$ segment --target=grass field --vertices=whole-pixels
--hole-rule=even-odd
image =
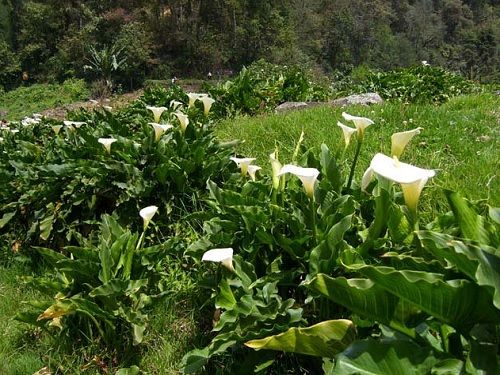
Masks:
[[[422,127],[423,131],[411,141],[402,157],[403,161],[425,168],[436,169],[437,175],[428,185],[422,204],[442,211],[444,199],[440,194],[441,188],[459,191],[472,199],[490,199],[490,204],[498,206],[500,202],[500,182],[498,173],[500,161],[498,142],[500,120],[499,97],[492,94],[480,94],[453,98],[442,106],[389,103],[369,107],[357,106],[344,109],[324,106],[296,112],[229,119],[218,125],[216,133],[223,140],[239,139],[246,141],[237,148],[238,153],[246,157],[257,157],[257,164],[270,171],[268,156],[278,145],[281,163],[288,163],[303,129],[305,136],[304,141],[306,147],[313,147],[318,151],[322,142],[335,151],[344,147],[341,129],[336,125],[338,120],[347,125],[353,126],[342,119],[342,111],[372,119],[375,123],[366,130],[364,143],[355,177],[358,182],[376,152],[390,153],[392,133]],[[346,153],[346,160],[352,160],[354,149],[352,143]]]

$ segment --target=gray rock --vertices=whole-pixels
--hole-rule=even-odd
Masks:
[[[308,106],[306,102],[285,102],[277,106],[275,110],[278,112],[283,112],[292,110],[303,109],[307,107]]]
[[[360,105],[365,105],[378,104],[383,103],[383,100],[378,93],[365,93],[363,94],[357,94],[346,97],[336,99],[330,102],[332,105],[339,106]]]

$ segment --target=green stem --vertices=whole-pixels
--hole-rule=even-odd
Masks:
[[[351,188],[352,181],[354,176],[354,173],[357,162],[359,156],[362,143],[363,139],[360,137],[358,137],[357,140],[357,147],[355,153],[355,154],[351,168],[347,184],[347,189],[350,190]]]
[[[312,229],[313,243],[314,248],[317,244],[317,238],[316,219],[316,209],[315,205],[314,198],[310,198],[310,202],[311,220]]]

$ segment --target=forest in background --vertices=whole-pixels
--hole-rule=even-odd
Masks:
[[[123,90],[137,88],[147,79],[168,79],[174,76],[183,77],[205,76],[209,70],[216,77],[229,75],[259,59],[279,64],[298,64],[322,73],[349,73],[358,66],[386,70],[414,65],[423,60],[483,82],[498,82],[499,61],[500,9],[498,0],[284,0],[273,1],[253,0],[48,0],[42,1],[0,0],[0,88],[11,89],[25,83],[62,81],[73,77],[84,78],[90,81],[105,80],[111,76]]]

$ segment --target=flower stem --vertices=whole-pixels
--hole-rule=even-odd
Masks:
[[[357,162],[359,156],[362,143],[363,139],[362,138],[358,136],[357,139],[357,147],[355,153],[355,154],[351,168],[347,184],[347,189],[350,190],[351,188],[352,181],[354,176],[354,173]]]
[[[310,198],[310,202],[311,220],[312,229],[313,243],[314,248],[317,244],[317,239],[316,220],[316,206],[314,200],[314,198]]]

